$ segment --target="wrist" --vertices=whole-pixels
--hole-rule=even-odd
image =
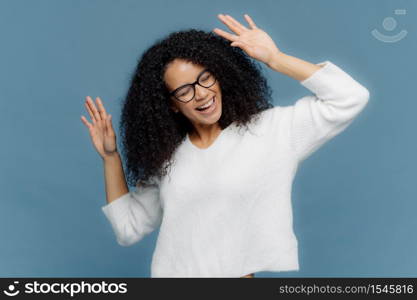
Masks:
[[[109,154],[107,154],[104,156],[102,158],[104,162],[110,162],[120,159],[120,156],[117,150]]]

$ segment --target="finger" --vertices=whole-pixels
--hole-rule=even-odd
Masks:
[[[84,116],[81,116],[81,119],[82,121],[89,130],[90,136],[93,136],[94,127],[91,123],[90,124]]]
[[[86,97],[85,106],[88,112],[93,123],[94,125],[97,122],[96,117],[95,117],[93,112],[90,106],[91,100],[92,99],[88,96]]]
[[[226,17],[235,27],[239,28],[239,30],[243,32],[248,30],[248,28],[247,28],[242,24],[236,20],[231,16],[230,15],[226,15]]]
[[[94,125],[97,121],[87,101],[85,104],[85,106],[88,112],[93,123]]]
[[[92,99],[89,96],[88,100],[88,104],[91,111],[92,111],[95,118],[97,122],[101,120],[101,117]]]
[[[257,27],[253,20],[252,19],[248,14],[245,14],[244,16],[246,20],[250,26],[251,29],[256,29]]]
[[[230,30],[239,35],[243,33],[244,30],[231,21],[231,20],[224,15],[221,15],[220,13],[219,18]]]
[[[217,34],[228,40],[232,41],[236,41],[238,38],[238,36],[234,35],[217,28],[216,27],[213,31]]]
[[[81,119],[82,121],[88,129],[91,129],[92,126],[82,114]]]
[[[106,120],[107,116],[107,114],[103,104],[100,98],[98,97],[97,96],[96,100],[100,114],[102,118],[102,119]]]
[[[109,114],[106,120],[106,124],[107,134],[112,133],[114,133],[114,131],[111,120],[112,118],[111,114]]]
[[[239,47],[240,48],[246,52],[248,53],[250,50],[250,46],[247,44],[241,41],[236,41],[232,43],[231,42],[231,46],[235,47]]]

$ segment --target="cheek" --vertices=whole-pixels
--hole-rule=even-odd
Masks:
[[[194,111],[194,107],[193,109],[192,105],[184,105],[181,109],[184,114],[189,116],[193,116],[192,115]]]
[[[220,86],[217,86],[215,91],[216,93],[217,94],[221,96],[222,94]]]
[[[183,111],[184,109],[184,108],[178,101],[171,98],[171,108],[175,109],[179,111]]]

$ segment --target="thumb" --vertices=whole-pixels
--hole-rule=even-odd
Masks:
[[[112,118],[111,114],[109,114],[106,120],[107,126],[106,125],[107,133],[113,133],[114,131],[113,127],[112,126],[112,121],[111,123]]]
[[[234,47],[238,47],[245,51],[246,53],[249,49],[249,45],[241,41],[235,41],[231,43],[231,46]]]
[[[242,47],[243,46],[241,42],[235,41],[231,43],[231,46],[234,47]]]

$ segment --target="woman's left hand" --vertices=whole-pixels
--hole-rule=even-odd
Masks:
[[[241,24],[229,15],[218,14],[218,17],[227,27],[237,35],[231,34],[220,29],[216,28],[213,31],[217,34],[228,40],[232,41],[231,46],[236,46],[240,48],[251,57],[260,61],[269,66],[275,57],[281,53],[282,53],[268,34],[257,27],[253,20],[246,13],[244,16],[250,27],[250,29]]]

